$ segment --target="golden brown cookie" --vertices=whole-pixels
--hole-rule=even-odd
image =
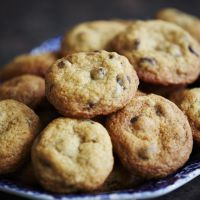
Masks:
[[[182,11],[172,8],[166,8],[161,10],[157,13],[156,17],[159,19],[173,23],[178,25],[190,33],[194,38],[200,42],[200,19],[192,15],[186,13]]]
[[[150,95],[134,97],[128,105],[119,111],[111,115],[108,119],[106,125],[112,140],[113,145],[115,150],[123,164],[131,172],[135,172],[146,178],[159,178],[164,177],[174,172],[185,164],[191,153],[193,144],[191,128],[186,117],[180,109],[175,104],[160,96],[152,94]]]
[[[187,89],[176,92],[175,91],[172,95],[171,93],[170,99],[176,103],[185,114],[188,118],[190,125],[191,126],[194,140],[197,144],[200,144],[200,120],[199,116],[200,110],[200,88],[194,88],[192,89]]]
[[[35,173],[41,185],[46,189],[53,192],[62,193],[66,193],[78,191],[91,191],[100,187],[108,176],[113,168],[113,158],[111,141],[107,131],[101,124],[90,120],[79,120],[67,118],[58,118],[49,124],[43,131],[40,136],[36,141],[32,149],[32,159]]]
[[[55,62],[57,58],[55,53],[49,52],[51,53],[35,54],[26,54],[20,55],[16,57],[10,62],[3,67],[0,71],[0,79],[1,81],[5,80],[18,76],[25,74],[30,74],[37,75],[43,77],[44,77],[49,67]]]
[[[122,54],[128,57],[129,61],[132,63],[136,70],[139,77],[142,81],[154,84],[167,85],[175,85],[186,84],[194,82],[198,78],[200,71],[200,46],[196,40],[192,38],[189,34],[180,27],[174,24],[173,24],[159,20],[152,20],[148,21],[139,21],[134,23],[121,33],[113,39],[113,49]]]
[[[81,118],[92,118],[98,115],[105,115],[115,111],[125,106],[131,99],[134,96],[138,86],[138,78],[133,67],[125,57],[113,52],[101,51],[97,52],[88,52],[76,53],[58,60],[49,70],[46,76],[46,95],[49,101],[62,115]]]
[[[68,32],[65,35],[62,42],[61,51],[63,55],[67,55],[72,53],[79,52],[91,51],[100,50],[107,50],[109,42],[110,42],[112,38],[125,29],[130,22],[129,23],[122,20],[113,20],[107,21],[99,20],[101,21],[96,21],[86,22],[79,24],[74,27]]]
[[[2,100],[0,103],[0,174],[10,173],[16,171],[22,165],[29,155],[31,146],[34,139],[40,130],[40,125],[38,116],[31,109],[25,105],[17,101],[13,100]]]
[[[15,77],[4,82],[5,83],[0,84],[0,100],[7,99],[13,99],[23,103],[32,108],[34,108],[41,104],[42,101],[44,101],[45,95],[45,82],[43,78],[33,75],[20,75],[22,76]]]

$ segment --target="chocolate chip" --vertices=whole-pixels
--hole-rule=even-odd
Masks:
[[[68,62],[71,62],[69,63],[73,64],[73,59],[72,55],[68,55],[66,58]]]
[[[138,156],[143,160],[148,160],[149,158],[149,154],[147,150],[148,149],[142,148],[138,151]]]
[[[144,57],[145,58],[141,58],[139,61],[140,65],[141,64],[147,63],[151,65],[156,65],[156,60],[154,58]]]
[[[195,55],[195,56],[199,57],[199,56],[193,48],[189,45],[188,47],[189,51]]]
[[[129,76],[127,76],[127,79],[130,85],[131,81],[131,80]]]
[[[131,118],[130,122],[133,124],[138,120],[139,116],[134,116],[136,117]]]
[[[121,61],[120,63],[123,68],[126,64],[124,61]]]
[[[200,126],[195,126],[195,127],[199,132],[200,130]]]
[[[63,68],[65,65],[66,64],[62,61],[61,60],[58,64],[59,69],[60,68]]]
[[[51,168],[51,165],[49,161],[43,158],[39,158],[40,165],[41,164],[44,166],[49,168],[50,166]]]
[[[96,68],[92,70],[90,74],[92,79],[94,80],[98,80],[103,79],[106,73],[105,68],[101,67],[100,68]]]
[[[91,141],[92,143],[96,143],[98,141],[96,139],[92,139]]]
[[[94,108],[96,104],[92,102],[88,102],[87,106],[86,107],[87,110],[90,110]]]
[[[164,112],[161,106],[162,105],[156,105],[155,107],[155,111],[158,116],[164,116]]]
[[[114,57],[114,55],[110,54],[109,55],[109,59],[115,58]]]
[[[116,80],[119,85],[125,90],[126,89],[125,84],[124,78],[120,75],[119,74],[116,76]]]
[[[133,48],[134,50],[138,50],[140,44],[140,40],[138,39],[136,39],[133,44]]]

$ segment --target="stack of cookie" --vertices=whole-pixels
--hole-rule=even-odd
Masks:
[[[96,21],[79,24],[66,33],[63,38],[60,53],[46,53],[38,55],[20,55],[2,68],[0,72],[0,78],[2,82],[0,86],[0,174],[18,172],[18,178],[23,181],[30,184],[30,179],[36,181],[45,189],[52,192],[63,193],[101,191],[107,191],[132,187],[139,184],[148,179],[161,178],[175,172],[185,164],[189,158],[192,151],[193,140],[200,145],[200,88],[188,89],[188,86],[196,81],[200,73],[200,45],[198,41],[200,23],[198,19],[173,9],[167,9],[159,12],[157,20],[142,21],[124,20]],[[196,29],[188,24],[196,23]],[[27,173],[30,178],[27,182]]]

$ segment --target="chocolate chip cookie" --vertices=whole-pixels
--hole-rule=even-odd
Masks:
[[[191,153],[193,144],[191,128],[186,117],[180,109],[172,102],[158,95],[151,94],[150,95],[134,97],[128,105],[119,111],[109,117],[106,123],[107,131],[108,129],[115,150],[123,164],[131,172],[136,172],[146,178],[159,178],[164,177],[174,172],[185,164]]]
[[[194,89],[189,89],[181,90],[177,92],[174,92],[170,97],[171,100],[175,102],[186,115],[188,118],[190,125],[192,129],[193,137],[195,142],[200,145],[200,120],[199,116],[200,110],[200,88],[192,88]]]
[[[114,38],[112,43],[113,49],[124,55],[128,57],[130,62],[132,63],[136,70],[139,77],[142,81],[154,84],[165,85],[173,85],[186,84],[191,83],[195,81],[199,75],[200,71],[200,47],[197,41],[194,39],[185,31],[180,27],[174,24],[158,20],[152,20],[148,21],[140,21],[136,22],[130,26],[123,32]]]
[[[49,101],[62,115],[81,118],[91,118],[100,115],[105,115],[115,111],[125,106],[131,99],[134,96],[138,86],[138,78],[133,68],[133,67],[125,57],[113,52],[100,51],[98,52],[83,52],[70,55],[59,60],[51,67],[46,76],[46,95]]]
[[[173,23],[178,25],[190,33],[194,38],[200,42],[200,19],[196,17],[181,11],[173,8],[166,8],[161,10],[157,13],[156,17],[159,19]]]
[[[42,186],[46,189],[53,192],[64,193],[79,191],[90,191],[95,190],[101,186],[112,170],[113,164],[112,144],[108,133],[102,125],[96,122],[89,120],[79,120],[67,118],[58,118],[49,124],[44,130],[33,146],[32,151],[32,157],[35,174]]]
[[[43,77],[45,76],[46,72],[51,65],[55,62],[57,58],[55,53],[45,53],[41,54],[24,54],[16,57],[9,63],[4,66],[0,71],[0,80],[6,80],[14,77],[17,76],[25,74],[30,74],[37,75]]]
[[[63,39],[61,47],[61,51],[63,55],[65,55],[77,52],[81,52],[99,50],[103,50],[101,49],[107,50],[109,42],[111,41],[111,39],[126,28],[128,23],[126,23],[122,20],[123,21],[117,20],[104,21],[102,20],[98,21],[87,22],[79,24],[74,27],[68,32],[66,34]]]
[[[41,104],[42,101],[44,101],[45,95],[45,82],[43,78],[33,75],[24,75],[16,77],[15,77],[6,81],[0,85],[0,100],[7,99],[13,99],[21,102],[27,105],[32,108],[34,108]]]
[[[22,165],[29,155],[31,146],[34,139],[40,130],[40,124],[38,116],[27,106],[17,101],[13,100],[2,100],[0,103],[0,161],[0,174],[10,173],[16,171]]]

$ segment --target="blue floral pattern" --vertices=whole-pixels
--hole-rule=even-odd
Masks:
[[[8,178],[0,177],[0,191],[4,191],[10,193],[25,197],[32,199],[49,200],[103,200],[107,199],[111,200],[134,199],[143,199],[156,197],[161,196],[170,192],[178,188],[200,175],[200,156],[196,152],[192,157],[185,166],[177,172],[165,178],[158,180],[152,180],[147,182],[140,186],[133,189],[114,191],[106,193],[84,194],[76,194],[60,195],[52,193],[47,192],[41,189],[28,187]],[[33,54],[50,51],[55,51],[59,50],[61,37],[59,36],[44,42],[38,47],[34,48],[31,52]]]

